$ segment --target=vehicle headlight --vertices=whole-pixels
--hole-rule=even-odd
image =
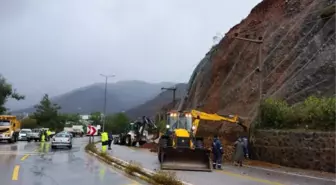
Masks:
[[[197,128],[194,126],[193,125],[191,129],[194,130]]]
[[[170,129],[170,125],[166,125],[167,130],[169,127]]]

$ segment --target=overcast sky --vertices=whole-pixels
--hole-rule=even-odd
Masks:
[[[176,82],[186,82],[194,68],[213,44],[212,38],[218,33],[224,34],[233,26],[241,21],[260,0],[235,1],[231,0],[53,0],[0,0],[0,60],[1,64],[0,73],[6,77],[18,90],[27,96],[27,101],[35,101],[43,94],[57,95],[81,86],[104,81],[98,74],[103,73],[116,75],[114,81],[135,79],[151,82],[169,81]],[[14,108],[18,104],[9,104]]]

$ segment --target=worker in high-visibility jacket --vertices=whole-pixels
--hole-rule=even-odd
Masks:
[[[107,149],[108,141],[108,136],[107,132],[103,132],[102,134],[101,132],[101,136],[102,148],[102,152],[104,152],[105,153]]]
[[[51,141],[50,140],[51,131],[49,130],[47,130],[46,133],[47,137],[46,138],[47,141]]]
[[[46,135],[44,130],[43,130],[40,132],[41,136],[41,142],[45,142],[45,137]]]

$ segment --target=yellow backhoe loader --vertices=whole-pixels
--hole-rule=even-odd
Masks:
[[[236,124],[242,125],[238,116],[222,116],[215,114],[210,114],[194,110],[181,112],[173,111],[168,112],[167,118],[166,131],[159,139],[158,152],[158,158],[160,163],[161,169],[178,170],[208,171],[212,171],[212,167],[210,157],[210,150],[204,147],[203,142],[203,138],[199,137],[195,137],[198,126],[200,120],[223,121],[227,121]]]

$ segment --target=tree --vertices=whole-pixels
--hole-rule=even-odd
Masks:
[[[112,131],[115,135],[116,134],[123,132],[129,125],[130,121],[126,114],[122,113],[116,113],[118,114],[108,115],[106,118],[105,131],[110,132],[108,131]]]
[[[45,94],[39,104],[35,106],[36,111],[34,112],[33,117],[37,121],[37,125],[42,127],[46,127],[52,129],[58,130],[62,130],[64,126],[64,122],[63,124],[60,115],[59,117],[58,111],[60,108],[61,107],[56,104],[53,104],[50,100],[48,94]]]
[[[100,112],[94,112],[90,114],[89,119],[92,123],[94,125],[101,125],[102,123],[102,117]]]
[[[37,121],[34,119],[28,117],[28,118],[23,119],[21,122],[22,128],[28,128],[32,129],[37,127]]]
[[[73,124],[79,124],[80,120],[80,115],[78,114],[68,114],[64,113],[66,114],[61,114],[59,115],[59,119],[62,123],[66,124],[64,123],[69,122]]]
[[[5,78],[1,75],[0,76],[0,114],[4,114],[8,109],[4,106],[8,99],[11,98],[15,99],[16,100],[21,100],[25,98],[25,96],[18,94],[15,89],[12,88],[12,85],[7,82]]]

